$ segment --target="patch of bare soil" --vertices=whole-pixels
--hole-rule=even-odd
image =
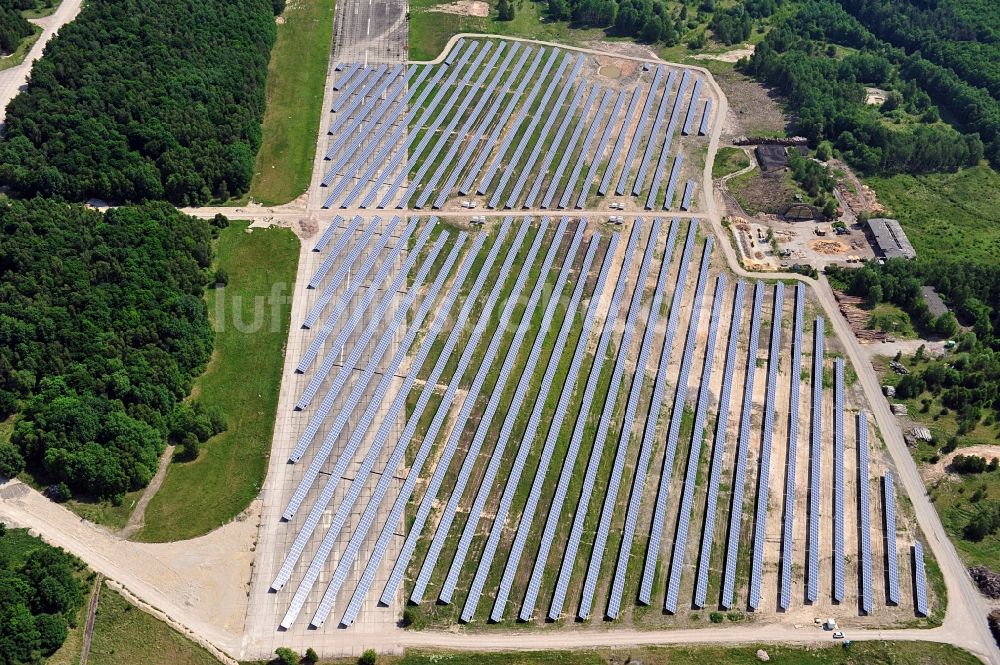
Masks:
[[[723,53],[710,54],[706,53],[693,55],[691,59],[702,60],[713,60],[723,62],[734,63],[745,57],[751,57],[755,50],[755,45],[749,44],[745,44],[743,48],[731,50]]]
[[[723,138],[742,136],[786,134],[789,130],[790,122],[780,104],[781,98],[778,92],[728,67],[716,67],[713,75],[727,97],[729,104],[729,110],[723,131]]]
[[[795,192],[784,173],[763,174],[758,172],[746,180],[741,179],[731,180],[728,184],[730,190],[744,209],[751,215],[762,213],[776,214],[783,209],[786,204],[792,201]]]
[[[426,10],[430,12],[437,12],[476,17],[487,17],[489,14],[489,4],[480,0],[456,0],[455,2],[444,4],[436,5]]]
[[[834,255],[841,254],[849,250],[848,246],[836,240],[820,239],[812,242],[810,246],[816,252],[828,255]]]
[[[588,48],[606,52],[612,55],[635,57],[647,59],[653,59],[657,58],[657,53],[648,47],[637,44],[622,42],[595,41],[582,44]]]
[[[866,87],[866,98],[865,100],[866,104],[881,106],[886,100],[887,91],[872,87]]]

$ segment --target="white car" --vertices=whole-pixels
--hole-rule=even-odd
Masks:
[[[839,630],[833,632],[833,638],[836,639],[844,639],[845,636],[843,632]]]

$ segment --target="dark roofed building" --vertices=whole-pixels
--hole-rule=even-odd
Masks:
[[[875,247],[877,254],[888,259],[895,258],[901,258],[912,259],[916,257],[916,253],[905,234],[901,226],[897,220],[884,218],[870,218],[868,222],[867,230]]]
[[[940,296],[932,286],[922,286],[922,294],[930,312],[935,317],[939,317],[948,312],[948,308]]]

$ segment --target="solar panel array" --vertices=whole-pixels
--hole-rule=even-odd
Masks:
[[[558,527],[582,440],[585,423],[589,414],[609,344],[614,331],[627,281],[627,269],[621,269],[611,298],[601,335],[594,353],[594,358],[583,394],[580,408],[544,528],[524,600],[519,615],[522,620],[529,620],[534,610],[550,549]],[[641,234],[641,224],[634,224],[627,242],[622,266],[630,266]]]
[[[897,606],[900,599],[898,557],[896,530],[895,499],[893,474],[887,471],[883,477],[883,505],[885,554],[886,558],[888,583],[886,591],[887,602]]]
[[[913,557],[913,569],[915,589],[915,610],[917,614],[924,617],[928,616],[928,605],[926,587],[926,574],[924,558],[923,546],[920,541],[915,541],[912,549]]]
[[[760,454],[755,526],[753,540],[753,552],[750,575],[750,590],[748,606],[755,610],[760,605],[766,521],[769,498],[770,461],[775,418],[776,390],[779,357],[784,290],[784,284],[779,282],[775,285],[768,362],[768,370],[763,417],[761,450]]]
[[[377,513],[392,480],[391,471],[398,468],[445,368],[460,339],[480,293],[489,276],[511,226],[511,219],[507,217],[501,225],[492,246],[454,323],[435,365],[423,387],[390,459],[375,488],[358,525],[341,557],[322,602],[331,604],[348,574],[370,529],[374,526]],[[374,582],[377,569],[385,555],[388,544],[411,496],[420,473],[435,441],[425,437],[410,466],[410,470],[375,543],[374,552],[367,564],[340,623],[349,625],[355,620],[363,600]],[[510,268],[528,230],[523,225],[515,238],[499,273],[504,275]],[[487,302],[496,302],[503,284],[502,280],[494,280],[492,290]],[[477,324],[468,342],[474,346],[486,327]],[[329,613],[328,609],[324,612],[317,612],[311,624],[321,626]],[[463,375],[459,374],[452,377],[449,387],[452,398]]]
[[[722,386],[720,391],[718,412],[711,465],[709,473],[705,517],[695,588],[694,605],[699,608],[704,607],[706,603],[709,578],[709,569],[717,515],[718,496],[722,473],[722,469],[732,390],[736,365],[736,355],[740,339],[742,311],[745,298],[746,282],[738,281],[734,297]]]
[[[730,519],[727,540],[727,546],[720,604],[726,610],[734,605],[735,589],[735,579],[740,528],[742,521],[746,475],[746,469],[751,423],[752,399],[755,380],[755,370],[759,347],[759,337],[764,289],[763,283],[758,281],[755,285],[751,322],[741,415],[736,452],[734,478],[732,485]]]
[[[580,278],[576,284],[546,370],[524,432],[518,452],[511,469],[485,545],[461,615],[462,620],[468,622],[473,619],[489,572],[503,533],[503,527],[513,503],[518,484],[527,464],[532,444],[542,422],[543,410],[557,372],[564,348],[575,319],[586,281]],[[599,236],[593,236],[590,242],[580,269],[581,274],[588,274],[600,242]],[[518,412],[511,406],[507,420],[513,422]],[[495,609],[491,615],[494,621],[499,621],[502,616]],[[558,303],[557,298],[552,298],[551,303]],[[498,601],[500,608],[506,603]],[[452,582],[452,589],[457,580]]]
[[[330,188],[324,207],[403,207],[444,206],[456,191],[466,197],[477,181],[476,192],[487,197],[491,207],[517,207],[526,188],[525,208],[545,201],[541,207],[583,205],[600,168],[604,169],[597,194],[605,196],[617,175],[617,195],[624,195],[632,164],[638,165],[630,195],[656,200],[662,168],[653,169],[653,186],[646,190],[647,170],[652,167],[654,150],[660,148],[660,165],[666,158],[674,125],[683,124],[683,134],[690,134],[701,100],[702,81],[699,77],[690,91],[691,70],[657,66],[650,80],[645,74],[631,91],[601,91],[608,105],[595,114],[593,104],[566,103],[569,91],[590,88],[596,73],[591,67],[580,77],[588,58],[555,48],[533,46],[497,39],[463,39],[450,50],[445,63],[428,65],[349,64],[336,83],[329,134],[333,137],[324,158],[332,162],[320,184]],[[607,162],[604,155],[612,133],[618,136]],[[664,132],[666,108],[673,103],[670,127]],[[624,117],[619,117],[627,94],[631,97]],[[574,138],[563,146],[567,131]],[[604,119],[612,101],[615,110]],[[561,168],[550,169],[551,165],[565,161]],[[625,141],[632,136],[624,159]],[[521,58],[510,67],[516,52]],[[494,178],[502,167],[506,175]],[[527,161],[522,155],[531,145]],[[556,117],[563,119],[556,131]]]
[[[695,186],[696,186],[694,180],[688,180],[685,186],[680,206],[680,210],[685,211],[689,211],[691,208]]]
[[[638,596],[639,601],[647,605],[651,602],[652,587],[665,525],[669,486],[683,415],[683,407],[687,394],[693,347],[693,339],[690,334],[690,330],[696,327],[692,324],[697,320],[697,312],[692,311],[689,323],[689,331],[686,341],[673,402],[667,437],[666,445],[651,525],[649,542],[647,546]],[[710,252],[711,246],[707,242],[705,252]]]
[[[704,136],[708,134],[709,124],[711,120],[713,102],[712,98],[705,101],[701,122],[698,131],[699,135]]]
[[[620,547],[606,613],[609,618],[617,618],[620,611],[629,560],[637,527],[645,483],[656,438],[656,429],[665,396],[669,361],[673,347],[673,341],[680,319],[680,304],[686,290],[686,280],[698,226],[692,222],[689,226],[687,237],[680,262],[658,365],[650,405],[645,424],[623,531],[622,542]],[[677,228],[679,220],[673,219],[671,229]]]
[[[663,297],[667,282],[667,275],[675,244],[678,224],[671,224],[659,270],[638,356],[622,424],[613,466],[601,512],[600,519],[584,584],[585,591],[578,614],[584,618],[589,616],[614,513],[627,456],[632,429],[645,376],[645,370],[656,330]],[[650,238],[650,245],[655,245],[658,237],[658,224],[654,223]]]
[[[806,575],[806,599],[811,603],[817,601],[818,593],[820,550],[819,530],[821,507],[821,485],[822,405],[824,358],[824,319],[818,316],[815,321],[812,378],[812,398],[811,419],[809,491],[809,521],[807,543],[808,557]]]
[[[865,412],[858,412],[857,417],[858,476],[858,501],[860,537],[859,552],[860,583],[861,591],[860,605],[863,612],[869,615],[872,611],[873,603],[871,530],[869,496],[868,423]]]
[[[387,604],[395,593],[416,547],[417,541],[429,517],[434,502],[458,446],[460,436],[471,415],[477,398],[505,337],[505,331],[541,246],[547,221],[543,218],[541,227],[534,239],[500,316],[499,322],[458,414],[454,419],[452,432],[444,446],[435,469],[389,578],[383,590],[380,601]],[[435,438],[443,423],[443,417],[439,420],[436,413],[435,420],[425,435],[426,438]],[[458,363],[463,375],[471,359],[471,353],[463,355]],[[492,311],[495,302],[484,308],[484,311]],[[489,317],[482,317],[482,321],[488,321]],[[438,414],[443,412],[439,405]],[[475,350],[470,346],[467,350]]]
[[[619,347],[591,451],[573,521],[549,612],[549,619],[556,619],[561,615],[570,579],[583,534],[584,524],[589,508],[602,455],[623,377],[636,322],[640,313],[642,296],[656,246],[660,222],[654,218],[625,321],[624,333]],[[582,618],[589,616],[589,604],[595,590],[596,579],[586,580],[578,615]],[[640,225],[639,220],[635,220],[636,227]]]
[[[664,607],[668,612],[676,613],[684,558],[687,544],[695,485],[707,412],[709,382],[718,327],[718,310],[721,303],[721,293],[725,285],[725,278],[721,274],[718,279],[711,317],[701,384],[698,398],[684,483],[677,530],[674,540],[673,554]],[[687,342],[685,346],[685,356],[693,354],[697,331],[697,325],[707,277],[712,240],[710,236],[706,243],[695,298],[692,319]]]
[[[838,357],[834,362],[834,409],[833,418],[834,452],[834,488],[833,533],[834,548],[833,561],[833,588],[832,597],[835,602],[843,602],[845,592],[845,535],[844,530],[845,514],[844,452],[845,448],[844,393],[844,360]]]
[[[490,426],[504,396],[504,389],[512,374],[536,307],[543,292],[548,273],[560,248],[561,241],[569,221],[564,218],[560,223],[542,263],[534,288],[530,289],[528,299],[512,339],[508,344],[499,375],[490,395],[489,401],[476,426],[474,437],[468,447],[451,495],[446,505],[410,596],[411,602],[420,602],[450,531],[464,490],[470,479],[479,454],[485,442]],[[452,432],[449,444],[454,440],[456,448],[464,427],[463,412],[467,410],[470,417],[477,396],[486,378],[486,373],[481,371],[482,381],[474,381]],[[498,442],[481,486],[491,485],[499,470],[503,449]],[[455,557],[456,561],[464,561],[473,533],[460,537]],[[543,218],[542,228],[536,237],[538,241],[544,234],[546,223]],[[481,513],[487,495],[483,495],[479,509]],[[446,591],[442,600],[450,601],[450,593]],[[539,337],[543,337],[547,332],[547,328],[541,328]],[[582,228],[578,227],[576,238],[582,237]],[[471,514],[476,515],[475,507]]]
[[[801,284],[797,284],[793,329],[792,353],[788,425],[788,444],[786,460],[786,473],[782,537],[780,579],[779,583],[780,593],[778,606],[782,609],[787,609],[791,603],[794,515],[795,511],[797,464],[801,361],[802,357],[803,316],[805,287]]]

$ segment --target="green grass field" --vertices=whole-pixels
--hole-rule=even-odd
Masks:
[[[208,292],[208,310],[216,330],[215,353],[205,373],[198,379],[192,392],[206,407],[218,406],[226,413],[229,430],[209,440],[196,461],[172,464],[161,488],[147,508],[144,527],[136,536],[137,540],[156,542],[180,540],[202,535],[223,524],[244,510],[257,494],[265,476],[278,396],[290,311],[288,303],[297,267],[298,241],[289,229],[254,229],[252,234],[246,234],[247,223],[233,223],[219,238],[216,255],[218,265],[228,271],[229,286]],[[271,293],[283,299],[279,305],[272,305]]]
[[[282,17],[285,21],[278,25],[277,40],[271,52],[266,90],[267,106],[263,123],[263,141],[257,156],[255,172],[248,195],[263,205],[279,205],[289,202],[305,192],[310,182],[321,114],[321,109],[332,41],[335,0],[314,0],[310,2],[289,3]]]
[[[957,172],[914,176],[902,175],[886,178],[870,178],[865,181],[877,192],[879,202],[888,208],[888,216],[897,218],[904,228],[919,257],[931,259],[938,258],[965,259],[978,263],[995,263],[1000,260],[1000,227],[995,223],[996,211],[1000,206],[1000,174],[984,165]]]
[[[718,150],[712,169],[712,175],[713,179],[717,179],[738,171],[750,165],[750,160],[743,149],[732,147],[723,147]]]
[[[534,0],[515,0],[515,19],[508,22],[496,20],[496,0],[490,0],[490,15],[484,18],[434,11],[433,7],[449,3],[441,0],[416,0],[410,4],[409,39],[411,60],[431,60],[439,56],[451,35],[467,32],[492,34],[558,42],[575,46],[585,41],[605,38],[604,31],[599,29],[574,29],[564,22],[549,22],[544,17],[545,5]]]
[[[220,662],[209,652],[156,618],[135,607],[116,592],[108,588],[103,588],[99,599],[93,638],[88,662],[92,665],[121,665],[127,663],[160,663],[174,665],[216,665]]]

